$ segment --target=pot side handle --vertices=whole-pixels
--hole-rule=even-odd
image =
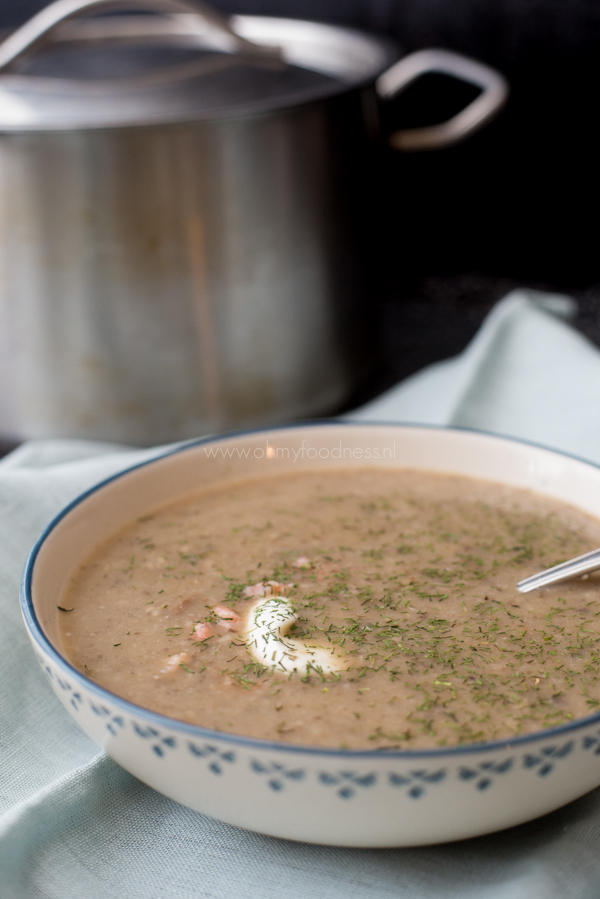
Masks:
[[[506,103],[510,87],[505,77],[489,66],[451,51],[438,49],[426,49],[409,54],[396,63],[376,80],[376,90],[379,97],[384,102],[395,97],[421,76],[428,73],[444,74],[472,84],[482,89],[482,93],[461,111],[443,123],[420,128],[397,130],[389,134],[388,143],[396,150],[407,152],[442,148],[458,143],[490,121]]]
[[[225,52],[245,54],[265,60],[281,60],[281,51],[277,48],[258,45],[239,36],[232,29],[227,18],[202,0],[54,0],[0,43],[0,72],[10,71],[14,63],[55,39],[63,24],[80,14],[119,10],[149,12],[172,16],[192,14],[219,35]]]

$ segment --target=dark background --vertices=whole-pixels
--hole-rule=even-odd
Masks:
[[[595,0],[214,0],[222,11],[308,18],[361,28],[394,37],[406,51],[432,46],[455,49],[497,66],[509,79],[512,90],[509,103],[498,119],[469,141],[449,150],[404,155],[381,150],[374,175],[382,187],[380,204],[369,211],[373,269],[370,288],[381,340],[377,369],[353,400],[362,401],[430,362],[458,353],[473,335],[491,305],[514,285],[526,285],[569,292],[580,300],[578,327],[600,346],[600,275],[598,236],[600,188],[598,140],[600,109],[600,4]],[[441,85],[429,77],[415,86],[392,111],[395,125],[429,124],[441,120],[464,102],[467,93],[455,82]],[[14,28],[44,4],[35,0],[0,0],[0,28]]]

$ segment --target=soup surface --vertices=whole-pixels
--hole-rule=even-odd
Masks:
[[[58,612],[66,656],[95,682],[139,705],[208,728],[292,743],[366,749],[431,747],[500,738],[562,724],[600,709],[600,596],[597,577],[547,587],[524,596],[516,591],[517,580],[600,545],[600,522],[567,505],[522,490],[468,478],[395,469],[361,468],[284,474],[240,482],[198,494],[139,519],[101,546],[75,575]]]

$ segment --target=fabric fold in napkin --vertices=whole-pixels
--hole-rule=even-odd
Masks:
[[[600,893],[600,789],[544,818],[501,833],[448,845],[394,850],[352,850],[292,843],[246,832],[212,820],[169,801],[120,769],[81,732],[47,686],[21,623],[18,598],[20,574],[29,549],[44,526],[69,501],[97,481],[161,452],[80,441],[29,442],[0,463],[0,899],[213,899],[452,899],[595,899]],[[516,290],[495,307],[472,342],[459,357],[427,368],[348,417],[356,420],[407,421],[481,428],[546,444],[600,462],[600,353],[566,322],[576,308],[570,298]]]
[[[360,409],[344,416],[355,421],[403,421],[479,429],[539,443],[600,463],[600,352],[589,340],[564,322],[575,316],[577,306],[570,297],[521,289],[512,292],[495,306],[467,348],[458,357],[428,366]]]

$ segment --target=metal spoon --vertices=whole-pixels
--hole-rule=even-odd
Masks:
[[[549,584],[563,581],[584,575],[600,568],[600,548],[582,555],[524,579],[517,584],[517,588],[521,593],[526,593]]]

